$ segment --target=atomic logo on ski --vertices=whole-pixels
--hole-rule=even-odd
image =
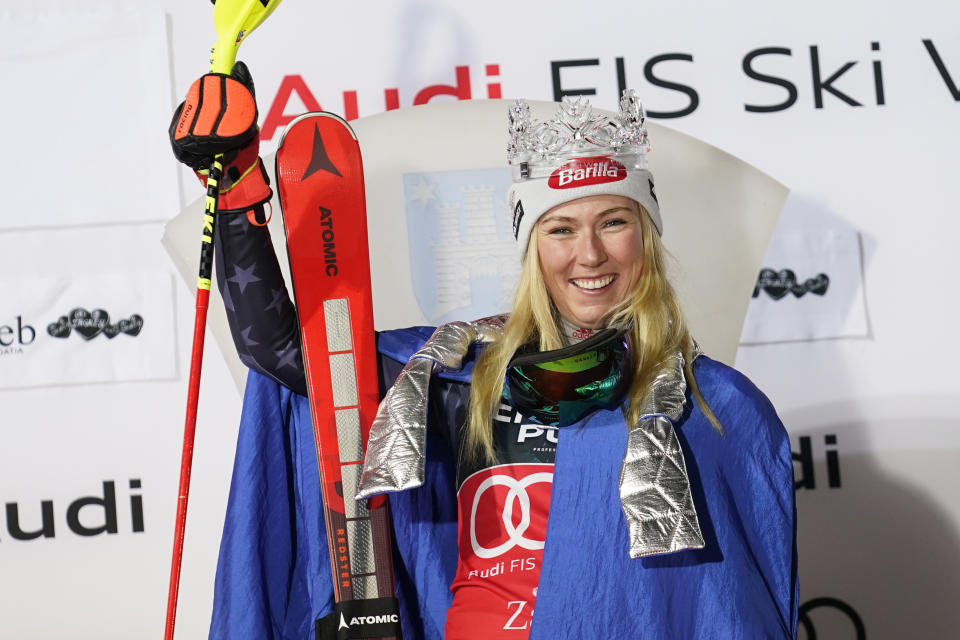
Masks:
[[[312,151],[310,161],[301,179],[302,182],[315,173],[322,170],[342,178],[342,175],[331,161],[324,145],[318,126],[315,125]]]

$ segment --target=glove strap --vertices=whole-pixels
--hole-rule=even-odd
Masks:
[[[259,146],[259,131],[249,142],[240,149],[224,168],[220,185],[220,198],[218,204],[218,213],[237,213],[260,207],[273,197],[268,174],[258,154]],[[208,170],[195,172],[201,182],[206,187]]]

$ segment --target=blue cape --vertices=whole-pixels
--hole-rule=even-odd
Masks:
[[[580,424],[561,429],[556,455],[549,521],[531,640],[579,639],[593,637],[751,640],[796,637],[798,591],[792,461],[787,435],[772,406],[748,379],[727,366],[700,356],[694,370],[702,392],[726,430],[719,436],[692,400],[677,426],[706,548],[632,560],[628,556],[627,529],[618,494],[619,468],[627,441],[621,411],[597,411]],[[331,610],[333,602],[314,441],[307,399],[252,371],[247,383],[232,482],[216,577],[210,638],[313,639],[313,622]],[[396,571],[404,638],[441,638],[457,559],[457,522],[454,461],[447,443],[430,433],[427,448],[426,483],[420,488],[391,495]],[[430,329],[418,328],[381,333],[378,350],[387,358],[401,363],[429,337]],[[445,377],[466,380],[470,367]]]

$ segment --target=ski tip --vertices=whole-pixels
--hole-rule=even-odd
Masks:
[[[278,140],[278,148],[283,145],[284,140],[288,132],[290,131],[301,121],[320,117],[333,119],[341,124],[350,134],[353,139],[358,142],[356,133],[346,120],[334,113],[323,111],[306,112],[295,118],[285,127]]]

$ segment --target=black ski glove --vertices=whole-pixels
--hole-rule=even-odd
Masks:
[[[221,199],[218,209],[224,213],[246,211],[262,205],[272,197],[267,174],[259,158],[259,137],[254,87],[251,75],[244,63],[237,61],[230,76],[214,73],[206,74],[192,84],[184,101],[176,109],[169,128],[169,135],[175,157],[182,163],[194,169],[205,186],[208,171],[216,154],[223,154],[223,175],[220,182]]]

